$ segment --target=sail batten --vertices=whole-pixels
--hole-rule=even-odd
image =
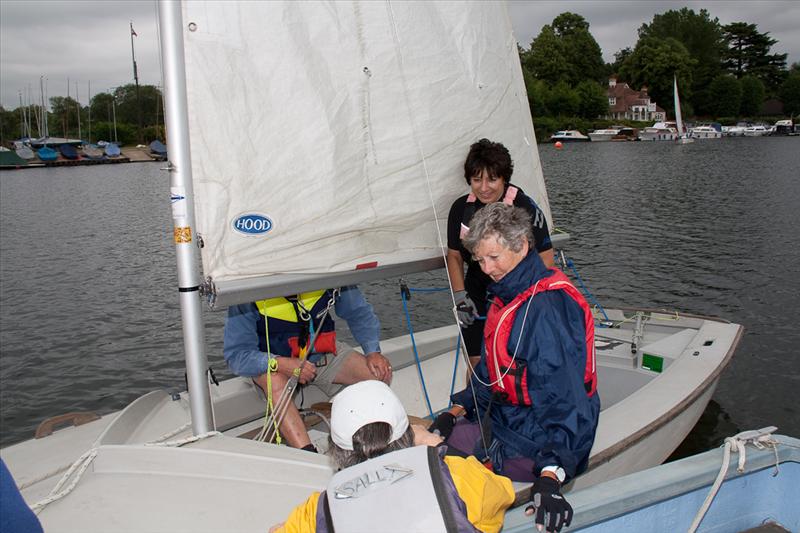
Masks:
[[[213,279],[219,302],[238,300],[243,291],[230,288],[285,276],[318,279],[348,277],[360,264],[373,263],[402,272],[441,263],[447,214],[453,200],[467,191],[462,165],[471,143],[485,137],[506,144],[515,162],[513,181],[533,197],[552,223],[516,47],[503,3],[399,2],[270,2],[188,2],[183,5],[192,160],[198,232],[203,236],[203,276]]]

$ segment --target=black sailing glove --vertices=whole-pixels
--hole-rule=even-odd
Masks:
[[[437,417],[428,429],[432,433],[440,435],[446,441],[452,433],[456,423],[456,417],[449,412],[444,412],[437,416]]]
[[[527,516],[536,513],[535,524],[545,526],[546,531],[558,532],[565,526],[570,526],[573,514],[573,509],[560,493],[560,483],[552,478],[544,476],[537,478],[531,488],[530,498],[531,504],[525,510]]]
[[[454,291],[454,297],[459,322],[462,327],[466,327],[472,325],[476,317],[478,317],[477,309],[474,303],[464,290]]]

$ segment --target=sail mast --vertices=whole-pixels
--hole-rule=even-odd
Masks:
[[[194,200],[189,140],[189,126],[186,96],[186,81],[182,29],[181,3],[164,0],[159,0],[160,31],[164,73],[165,119],[168,123],[167,136],[169,148],[169,164],[174,237],[177,260],[179,295],[182,314],[184,344],[193,433],[197,435],[213,430],[213,425],[209,387],[206,376],[208,366],[204,343],[204,331],[199,293],[201,278],[198,268],[197,247],[195,241],[195,227]]]

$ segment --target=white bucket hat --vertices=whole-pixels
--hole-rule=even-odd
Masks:
[[[335,396],[332,402],[331,421],[331,438],[336,445],[345,450],[353,450],[352,436],[362,427],[372,422],[386,422],[392,427],[392,436],[389,442],[393,442],[400,438],[406,431],[409,425],[407,414],[399,399],[387,384],[381,381],[373,380],[367,380],[348,386]]]

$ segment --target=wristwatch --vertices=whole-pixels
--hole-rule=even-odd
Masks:
[[[542,468],[542,472],[549,472],[554,473],[559,483],[564,483],[566,476],[565,470],[559,466],[547,466]]]

